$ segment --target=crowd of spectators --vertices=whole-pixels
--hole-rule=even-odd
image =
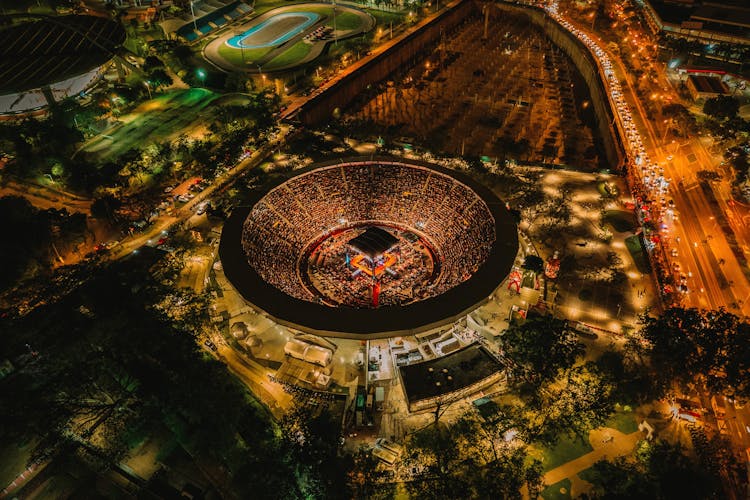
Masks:
[[[295,177],[273,189],[251,210],[243,228],[243,247],[250,264],[265,281],[292,296],[304,300],[321,302],[323,298],[305,286],[301,279],[298,264],[312,244],[345,227],[373,225],[395,226],[408,229],[423,237],[432,244],[440,271],[439,277],[418,288],[419,300],[442,293],[469,278],[486,259],[495,240],[494,221],[488,208],[478,195],[468,187],[449,176],[425,167],[396,162],[355,162],[320,168]]]
[[[346,243],[366,229],[359,226],[327,239],[313,250],[308,260],[308,273],[304,269],[305,256],[300,271],[303,281],[326,297],[326,301],[332,305],[344,304],[357,307],[366,307],[371,304],[371,293],[374,282],[371,275],[354,266],[345,267],[347,252],[352,259],[352,252]],[[422,298],[429,293],[429,285],[440,277],[440,269],[430,243],[420,238],[406,238],[412,232],[389,226],[386,230],[397,237],[400,241],[391,252],[396,260],[375,275],[380,285],[379,305],[402,305]],[[379,260],[389,259],[389,255]],[[362,262],[366,268],[368,263]]]

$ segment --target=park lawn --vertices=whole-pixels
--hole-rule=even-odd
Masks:
[[[630,434],[638,430],[638,425],[635,414],[633,412],[617,411],[604,423],[603,427],[615,429],[625,434]]]
[[[600,480],[600,475],[593,470],[593,467],[590,467],[582,471],[577,474],[579,478],[594,485],[598,485]]]
[[[594,450],[588,440],[584,440],[577,436],[563,436],[557,444],[552,448],[542,448],[542,463],[545,471],[548,471],[573,460]]]
[[[265,64],[264,68],[271,70],[276,68],[280,68],[300,62],[305,57],[308,55],[312,47],[313,46],[301,40]]]
[[[220,56],[232,64],[239,67],[255,65],[255,61],[259,60],[267,54],[273,47],[267,47],[255,49],[245,49],[243,50],[230,47],[223,43],[218,50]],[[244,53],[244,65],[243,62],[243,51]]]
[[[634,235],[625,239],[626,245],[634,261],[636,266],[641,273],[646,274],[650,273],[650,266],[640,239],[640,235]]]
[[[570,493],[571,483],[570,479],[566,478],[559,482],[549,486],[543,490],[541,496],[546,500],[563,500],[571,498]],[[562,493],[560,490],[564,488],[566,493]]]
[[[635,216],[630,212],[619,210],[606,210],[603,217],[603,222],[610,224],[618,232],[624,233],[625,232],[632,232],[635,228],[636,221],[635,220]]]
[[[390,22],[394,22],[394,28],[400,23],[406,19],[406,12],[386,12],[381,10],[375,9],[364,9],[376,19],[376,24],[377,24],[384,28],[388,27]]]
[[[254,17],[279,7],[290,6],[289,2],[286,0],[259,0],[255,2],[255,5],[253,13]]]
[[[341,13],[337,13],[335,23],[336,29],[340,31],[351,31],[359,29],[362,27],[362,20],[360,16],[351,12],[343,12]],[[332,12],[326,23],[329,26],[334,27]]]
[[[11,443],[4,443],[0,448],[0,456],[4,457],[0,462],[0,483],[4,487],[9,484],[15,479],[27,468],[34,443],[28,443],[22,446]]]

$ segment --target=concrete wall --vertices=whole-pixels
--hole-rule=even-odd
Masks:
[[[477,8],[473,2],[462,0],[432,19],[424,21],[419,29],[396,38],[381,52],[362,60],[348,68],[348,73],[334,82],[325,90],[311,99],[298,110],[297,117],[305,125],[317,125],[324,124],[330,120],[336,108],[343,109],[371,85],[386,79],[400,67],[411,66],[425,49],[437,43],[443,30],[449,30],[461,22]]]
[[[420,60],[425,49],[437,43],[443,31],[449,31],[481,8],[480,4],[467,0],[461,0],[434,19],[424,21],[420,29],[402,36],[395,40],[382,52],[361,61],[349,68],[349,72],[335,81],[327,88],[304,104],[297,112],[297,118],[306,125],[315,126],[328,123],[337,108],[342,110],[371,85],[386,79],[399,68],[412,65]],[[600,78],[596,61],[585,46],[573,35],[550,18],[541,9],[500,2],[494,4],[499,10],[524,14],[571,58],[588,86],[607,163],[611,170],[621,170],[624,160],[624,150],[622,140],[613,126],[614,116],[605,88]],[[503,15],[500,11],[493,15]]]

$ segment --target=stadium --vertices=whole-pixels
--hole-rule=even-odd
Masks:
[[[23,17],[38,17],[37,20],[17,23],[0,30],[0,115],[14,115],[31,113],[46,108],[51,101],[56,102],[68,97],[80,95],[96,82],[127,36],[119,22],[100,17],[75,15],[55,17],[23,15]]]
[[[369,158],[334,162],[305,168],[255,194],[248,206],[235,209],[225,224],[218,253],[227,279],[251,306],[274,321],[293,330],[330,337],[372,339],[415,334],[439,329],[460,319],[487,301],[510,272],[518,250],[517,228],[504,203],[489,190],[463,174],[425,162],[390,158]]]
[[[347,5],[320,3],[302,3],[279,7],[263,13],[228,29],[206,44],[203,51],[204,57],[215,66],[225,71],[275,71],[289,69],[310,62],[322,54],[328,44],[368,32],[375,26],[375,19],[363,11]]]

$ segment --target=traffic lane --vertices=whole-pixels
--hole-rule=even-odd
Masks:
[[[707,201],[701,189],[691,190],[692,202],[698,212],[705,215],[696,219],[702,230],[704,236],[701,240],[707,253],[714,266],[716,281],[724,284],[723,288],[726,304],[734,304],[748,285],[739,263],[732,250],[726,235],[716,219],[724,214],[716,214]],[[723,260],[723,264],[719,265],[717,255]]]
[[[672,193],[675,206],[680,212],[682,225],[694,226],[695,232],[691,237],[690,243],[709,241],[708,235],[712,235],[710,240],[720,246],[724,243],[726,248],[721,252],[722,256],[729,247],[715,219],[709,219],[713,213],[699,185],[695,183],[689,183],[686,188],[684,181],[672,184]],[[729,282],[724,276],[716,258],[713,254],[712,249],[700,247],[698,251],[705,254],[705,259],[714,265],[711,269],[722,276],[713,275],[713,279],[703,281],[704,286],[715,299],[711,301],[714,307],[724,306],[733,302],[733,298],[726,302],[725,293],[716,291],[723,289],[719,285],[720,281]],[[683,155],[679,155],[674,162],[669,162],[664,171],[673,174],[673,178],[679,176],[678,165],[683,165],[687,160],[683,160]],[[711,220],[711,227],[703,227],[701,221]],[[695,252],[696,248],[692,244],[691,253]],[[687,154],[693,154],[692,150],[688,149]],[[721,302],[715,302],[721,297]],[[725,264],[728,259],[724,258]]]
[[[702,243],[708,241],[706,236],[700,223],[701,215],[697,203],[695,192],[697,188],[685,191],[685,195],[688,200],[689,205],[694,209],[695,216],[688,219],[684,225],[690,246],[696,262],[700,266],[696,269],[701,275],[705,291],[714,309],[723,306],[727,303],[716,273],[718,269],[718,263],[714,257],[710,253],[710,249],[707,243]]]
[[[700,234],[699,229],[695,227],[696,216],[692,208],[683,196],[687,196],[684,191],[676,190],[673,194],[676,206],[680,201],[683,208],[681,219],[682,223],[677,226],[681,234],[679,253],[682,258],[681,267],[681,274],[688,276],[688,296],[692,302],[697,302],[700,307],[711,308],[713,302],[710,297],[700,293],[700,289],[711,290],[710,279],[706,273],[702,262],[700,249],[696,248],[693,243],[700,240]]]

